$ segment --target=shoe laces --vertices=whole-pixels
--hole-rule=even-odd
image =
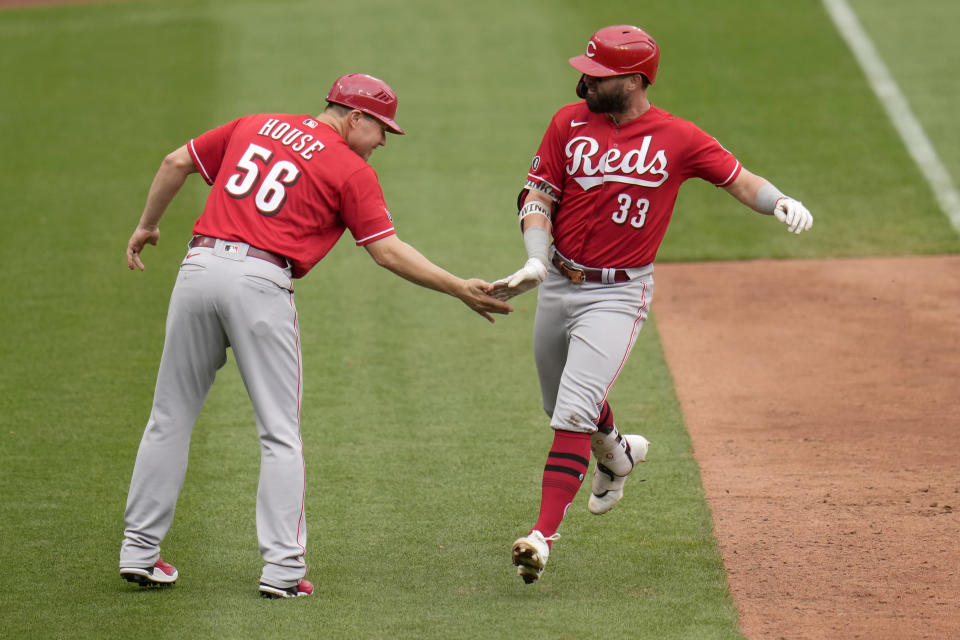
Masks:
[[[548,537],[542,535],[543,534],[537,530],[533,530],[535,531],[530,534],[536,533],[540,535],[538,536],[545,541],[553,541],[557,540],[562,536],[557,532]]]

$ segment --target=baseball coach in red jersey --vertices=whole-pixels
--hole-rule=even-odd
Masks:
[[[543,470],[539,516],[529,533],[514,541],[510,555],[519,575],[528,585],[541,577],[560,523],[587,474],[591,453],[596,460],[588,509],[593,515],[608,512],[622,497],[625,480],[636,464],[645,460],[650,443],[640,434],[619,434],[607,397],[633,347],[652,302],[654,259],[667,230],[681,183],[693,177],[710,182],[759,213],[771,215],[795,235],[812,228],[812,217],[807,208],[746,168],[714,138],[696,126],[650,103],[647,89],[656,82],[661,50],[654,39],[636,26],[618,25],[600,29],[588,41],[585,52],[568,61],[582,74],[575,89],[580,101],[561,107],[552,118],[531,165],[518,201],[520,225],[528,258],[522,269],[494,283],[494,296],[505,300],[539,285],[533,348],[544,407],[555,435]]]
[[[152,410],[138,450],[126,506],[124,535],[120,553],[120,576],[141,585],[173,585],[179,570],[160,558],[160,546],[173,522],[174,510],[185,476],[191,432],[218,369],[225,363],[227,346],[231,347],[255,412],[261,448],[261,461],[256,513],[257,534],[264,563],[258,592],[269,599],[311,595],[313,588],[306,576],[305,475],[301,436],[302,367],[298,317],[293,294],[293,280],[305,276],[347,230],[378,264],[419,285],[455,296],[484,318],[513,311],[508,303],[491,297],[492,285],[479,279],[464,280],[438,267],[397,236],[376,173],[367,161],[374,149],[386,144],[386,133],[404,134],[396,120],[397,94],[383,81],[365,74],[347,74],[334,82],[321,115],[259,114],[242,117],[196,137],[166,157],[152,182],[143,214],[127,245],[127,267],[144,269],[141,254],[146,244],[157,244],[161,217],[190,174],[199,173],[212,188],[203,211],[197,220],[171,296]]]

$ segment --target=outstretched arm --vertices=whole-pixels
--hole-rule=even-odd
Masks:
[[[139,268],[142,272],[145,268],[140,258],[140,254],[146,244],[156,245],[159,238],[159,222],[167,208],[190,174],[197,171],[185,144],[166,156],[156,174],[149,190],[146,205],[136,228],[129,240],[126,255],[129,269]]]
[[[783,194],[767,180],[742,168],[740,173],[734,181],[724,188],[735,198],[745,205],[762,214],[775,216],[779,221],[787,225],[789,231],[798,234],[811,228],[814,218],[802,203]]]
[[[492,313],[507,314],[513,311],[512,306],[489,295],[493,288],[491,284],[479,279],[464,280],[435,265],[413,247],[393,235],[364,246],[373,259],[381,266],[418,285],[457,297],[473,310],[493,323]]]

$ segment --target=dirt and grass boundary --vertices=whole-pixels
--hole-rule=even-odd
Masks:
[[[684,264],[658,265],[653,311],[693,443],[742,628],[747,638],[947,638],[960,634],[960,549],[958,545],[960,494],[960,330],[960,256]]]

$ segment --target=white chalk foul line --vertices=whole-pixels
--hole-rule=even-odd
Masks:
[[[865,73],[868,81],[904,142],[909,153],[924,175],[931,187],[942,210],[946,214],[955,230],[960,233],[960,196],[950,175],[911,109],[907,101],[854,12],[846,0],[823,0],[824,6],[842,36],[846,41]]]

